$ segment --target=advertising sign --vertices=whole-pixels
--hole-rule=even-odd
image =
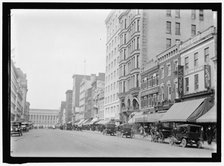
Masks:
[[[178,65],[178,92],[180,97],[184,96],[183,95],[183,81],[184,71],[184,67],[180,65]]]
[[[205,88],[208,89],[211,87],[211,72],[210,65],[204,65],[204,76],[205,84]]]

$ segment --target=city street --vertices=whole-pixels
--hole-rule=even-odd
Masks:
[[[176,145],[172,146],[168,144],[162,143],[156,143],[152,142],[148,139],[137,136],[133,139],[127,138],[123,138],[116,136],[102,135],[101,133],[90,131],[71,131],[55,129],[33,129],[28,132],[23,134],[24,135],[20,137],[16,136],[11,136],[11,155],[17,157],[173,157],[207,157],[211,157],[212,149],[202,148],[204,149],[199,149],[195,147],[189,147],[183,148]]]

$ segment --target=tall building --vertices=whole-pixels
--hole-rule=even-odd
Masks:
[[[86,101],[87,91],[91,86],[91,81],[89,77],[84,77],[81,82],[80,85],[79,101],[79,110],[76,109],[75,116],[75,120],[77,120],[84,119],[84,115],[86,108]]]
[[[119,74],[119,56],[120,36],[119,38],[120,28],[119,20],[118,18],[122,11],[123,10],[112,10],[107,17],[105,21],[106,26],[107,30],[106,52],[106,66],[105,81],[104,102],[104,118],[107,119],[120,119],[120,102],[118,96],[119,88],[118,84]]]
[[[72,121],[72,115],[73,117],[72,110],[72,97],[73,91],[71,90],[67,90],[66,93],[66,99],[65,103],[66,101],[65,108],[66,112],[65,117],[65,123],[67,123],[71,121]]]
[[[120,36],[120,41],[119,50],[120,54],[119,63],[119,96],[121,103],[121,114],[126,120],[133,111],[138,111],[140,103],[139,93],[140,89],[140,72],[144,67],[146,63],[152,59],[156,59],[156,55],[167,49],[179,41],[186,41],[189,37],[197,35],[198,31],[202,31],[213,24],[213,12],[210,10],[125,10],[118,16],[120,25],[120,31],[118,35]]]
[[[63,124],[63,113],[66,107],[66,102],[64,101],[61,102],[60,110],[58,116],[58,120],[59,124]]]
[[[40,127],[38,126],[48,127],[56,125],[57,123],[59,110],[43,109],[30,109],[29,118],[32,123],[33,121],[34,126]]]
[[[92,117],[95,118],[99,118],[99,117],[100,111],[102,115],[102,107],[103,109],[102,103],[103,105],[102,98],[102,94],[104,90],[105,84],[105,73],[100,73],[98,74],[100,75],[96,76],[91,85],[92,87],[92,98],[93,102]]]
[[[13,61],[12,60],[11,67],[11,101],[10,99],[11,105],[11,121],[18,121],[16,120],[23,121],[28,120],[27,116],[29,109],[29,105],[26,100],[27,91],[28,91],[27,87],[27,83],[26,74],[24,74],[20,68],[16,68]]]
[[[81,87],[80,85],[83,78],[89,79],[91,77],[87,75],[80,75],[76,74],[72,76],[73,80],[73,87],[72,102],[72,109],[73,113],[77,113],[75,112],[79,111],[79,107],[80,95],[80,87]]]

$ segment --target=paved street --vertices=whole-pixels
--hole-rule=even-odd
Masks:
[[[123,138],[116,136],[107,136],[97,132],[87,131],[70,131],[55,129],[33,129],[26,133],[21,137],[15,136],[11,137],[11,152],[12,156],[40,157],[211,157],[212,149],[202,149],[194,148],[190,147],[184,148],[163,143],[158,143],[150,142],[149,139],[144,139],[136,136],[136,139]]]

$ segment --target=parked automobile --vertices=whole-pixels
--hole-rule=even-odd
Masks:
[[[129,124],[125,123],[127,124],[123,124],[119,126],[119,129],[121,133],[121,137],[126,136],[126,139],[128,137],[133,138],[134,136],[134,132],[132,128],[133,128],[133,125]]]
[[[180,144],[180,146],[185,147],[188,145],[192,145],[191,146],[194,144],[199,148],[201,148],[202,144],[201,135],[201,130],[202,126],[198,125],[188,124],[183,124],[178,126],[174,129],[172,135],[170,139],[170,143],[171,145],[176,144]]]
[[[20,136],[22,136],[22,133],[21,122],[12,122],[11,125],[11,135],[16,134]]]
[[[115,135],[116,131],[116,125],[111,123],[107,123],[109,124],[105,124],[105,129],[103,130],[103,134],[107,135],[108,134],[112,135],[110,136]]]
[[[28,132],[29,130],[29,123],[27,122],[23,122],[22,121],[21,126],[23,132]]]

